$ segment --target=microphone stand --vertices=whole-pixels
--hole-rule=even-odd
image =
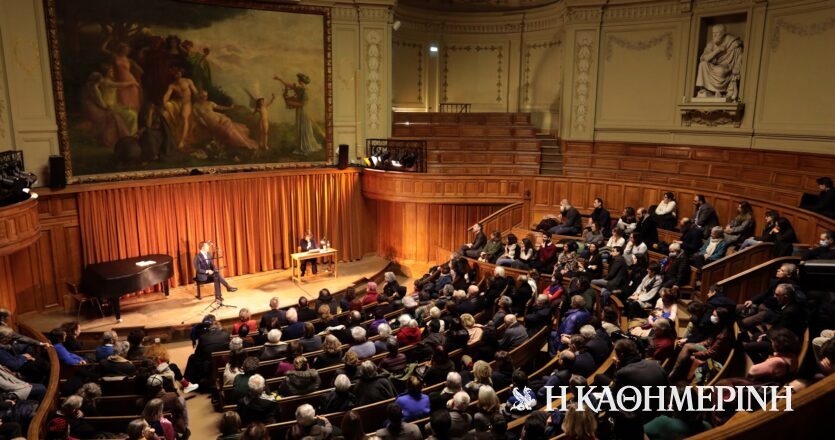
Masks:
[[[237,308],[237,305],[228,304],[224,304],[223,300],[219,298],[215,298],[203,311],[202,314],[206,314],[207,309],[209,313],[213,313],[217,310],[224,307],[227,308]],[[220,260],[223,258],[221,252],[221,248],[217,245],[215,255],[210,259],[217,261],[215,273],[219,274],[221,269],[226,268],[220,265]]]

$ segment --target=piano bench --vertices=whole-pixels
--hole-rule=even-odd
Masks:
[[[202,285],[212,284],[215,282],[212,280],[203,281],[203,282],[199,281],[195,278],[193,278],[193,282],[194,281],[196,285],[197,297],[198,300],[202,299],[201,288]]]

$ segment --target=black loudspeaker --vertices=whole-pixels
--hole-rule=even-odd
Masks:
[[[342,170],[346,169],[349,165],[348,155],[349,153],[349,146],[346,144],[340,144],[338,150],[338,166],[337,164],[338,169]]]
[[[66,187],[67,184],[65,166],[65,158],[60,155],[51,155],[49,158],[49,188],[58,189]]]

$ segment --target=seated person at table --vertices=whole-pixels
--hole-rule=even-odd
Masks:
[[[310,231],[307,231],[304,236],[300,241],[299,247],[301,252],[307,252],[312,250],[319,249],[318,245],[314,239]],[[312,266],[312,273],[315,275],[318,271],[317,260],[315,259],[302,260],[300,270],[301,276],[305,275],[308,263]]]
[[[561,223],[553,228],[549,229],[548,233],[559,235],[579,235],[582,228],[582,219],[578,210],[570,204],[570,203],[567,199],[563,199],[560,203],[560,219]]]

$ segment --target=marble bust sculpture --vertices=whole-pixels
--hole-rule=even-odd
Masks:
[[[743,50],[743,44],[740,38],[727,33],[724,24],[712,25],[710,38],[703,51],[699,61],[696,83],[698,97],[725,97],[733,101],[737,101]]]

